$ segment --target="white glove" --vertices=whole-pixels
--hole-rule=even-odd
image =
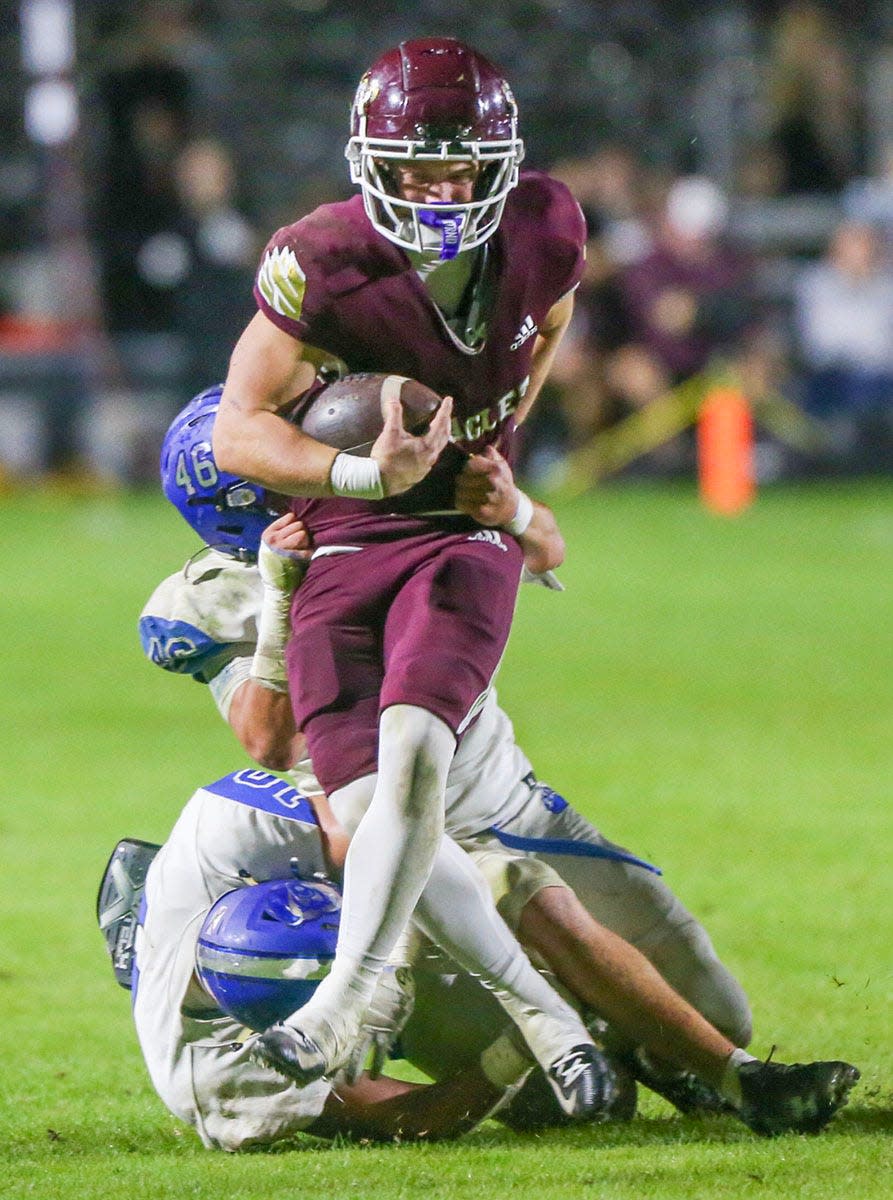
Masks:
[[[540,574],[532,572],[525,566],[522,569],[522,583],[529,583],[538,584],[551,590],[564,591],[565,587],[552,570]]]
[[[380,976],[362,1024],[360,1033],[344,1069],[350,1083],[355,1083],[362,1073],[371,1052],[368,1069],[371,1078],[378,1078],[394,1044],[408,1021],[414,1008],[415,986],[411,967],[386,965]]]
[[[274,550],[262,538],[258,555],[258,566],[263,588],[263,596],[258,622],[258,640],[251,668],[251,678],[263,686],[276,691],[287,692],[288,688],[284,658],[285,648],[290,632],[290,610],[293,593],[301,581],[308,565],[306,558]]]

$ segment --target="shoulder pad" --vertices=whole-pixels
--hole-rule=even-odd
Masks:
[[[282,778],[262,770],[248,768],[227,775],[213,783],[204,786],[202,790],[263,811],[307,824],[318,825],[317,817],[308,799]]]
[[[383,262],[390,265],[391,271],[404,270],[404,261],[394,258],[389,243],[382,247],[365,215],[361,197],[355,196],[351,200],[322,205],[293,224],[277,230],[265,247],[255,281],[254,296],[260,308],[277,326],[294,335],[306,338],[312,335],[314,320],[332,298],[349,292],[367,283],[371,272],[382,270]]]
[[[257,568],[213,552],[162,582],[149,599],[140,616],[138,626],[143,652],[150,661],[169,671],[208,677],[233,655],[234,648],[239,647],[241,653],[251,655],[257,640],[257,622],[262,596],[262,588]]]
[[[143,652],[147,659],[163,669],[176,673],[211,677],[215,672],[212,668],[217,665],[216,659],[227,659],[235,644],[217,642],[202,631],[186,622],[155,617],[147,615],[140,617],[138,629]]]
[[[509,196],[509,202],[514,202],[525,217],[535,219],[540,237],[580,247],[586,244],[587,234],[585,218],[578,202],[569,189],[564,183],[544,173],[531,171],[522,173],[519,185]]]

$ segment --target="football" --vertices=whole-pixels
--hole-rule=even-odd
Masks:
[[[404,428],[413,433],[422,433],[441,403],[441,397],[421,383],[403,376],[371,373],[355,373],[329,384],[308,398],[306,408],[299,405],[295,418],[302,431],[320,442],[365,457],[383,427],[383,403],[390,396],[397,396],[402,403]]]

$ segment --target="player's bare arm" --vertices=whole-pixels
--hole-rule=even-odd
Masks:
[[[335,879],[341,880],[349,842],[349,836],[337,819],[326,796],[321,792],[306,795],[318,820],[322,842],[331,876]]]
[[[528,570],[535,575],[542,575],[559,567],[565,559],[566,545],[553,512],[548,506],[533,500],[533,515],[527,529],[518,537],[524,556],[524,563]]]
[[[316,496],[331,495],[330,471],[338,450],[313,440],[278,414],[313,384],[320,361],[330,357],[283,332],[260,312],[254,316],[235,346],[213,433],[212,446],[217,466],[287,495]]]
[[[243,747],[254,760],[268,770],[279,772],[289,770],[306,755],[304,738],[296,732],[289,695],[264,689],[252,679],[247,679],[234,694],[230,709],[229,723]]]
[[[320,364],[338,360],[322,349],[305,344],[282,331],[260,312],[248,324],[234,350],[213,433],[213,452],[218,465],[225,470],[252,480],[286,495],[313,497],[350,493],[333,485],[332,468],[340,450],[312,439],[279,414],[313,384]],[[402,493],[425,476],[448,441],[451,403],[445,399],[424,437],[416,437],[403,430],[399,404],[385,411],[385,427],[370,452],[380,471],[383,495]]]
[[[365,1074],[353,1084],[338,1083],[327,1100],[323,1113],[307,1131],[324,1137],[347,1136],[377,1141],[438,1140],[457,1137],[471,1129],[487,1116],[502,1097],[504,1090],[490,1082],[479,1067],[471,1067],[444,1081],[427,1085],[400,1081],[384,1076],[374,1079]]]
[[[537,336],[532,357],[529,383],[524,397],[515,414],[516,421],[520,424],[526,419],[549,373],[560,342],[570,322],[574,307],[574,292],[569,292],[551,308],[541,326]]]

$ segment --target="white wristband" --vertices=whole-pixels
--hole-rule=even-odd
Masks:
[[[256,653],[253,658],[249,678],[255,683],[268,690],[286,694],[289,690],[284,668],[284,660],[265,656]]]
[[[330,481],[334,495],[363,499],[378,499],[384,497],[384,488],[379,465],[376,460],[340,452],[333,461],[330,473]]]
[[[505,523],[502,528],[516,538],[522,536],[533,520],[534,512],[533,502],[524,492],[519,489],[517,507],[514,515],[511,520]]]
[[[258,568],[263,586],[262,601],[257,623],[257,646],[252,660],[250,676],[255,682],[268,689],[285,693],[288,689],[284,659],[285,647],[291,632],[290,611],[293,594],[307,569],[307,561],[292,554],[274,550],[261,539],[258,556]]]

